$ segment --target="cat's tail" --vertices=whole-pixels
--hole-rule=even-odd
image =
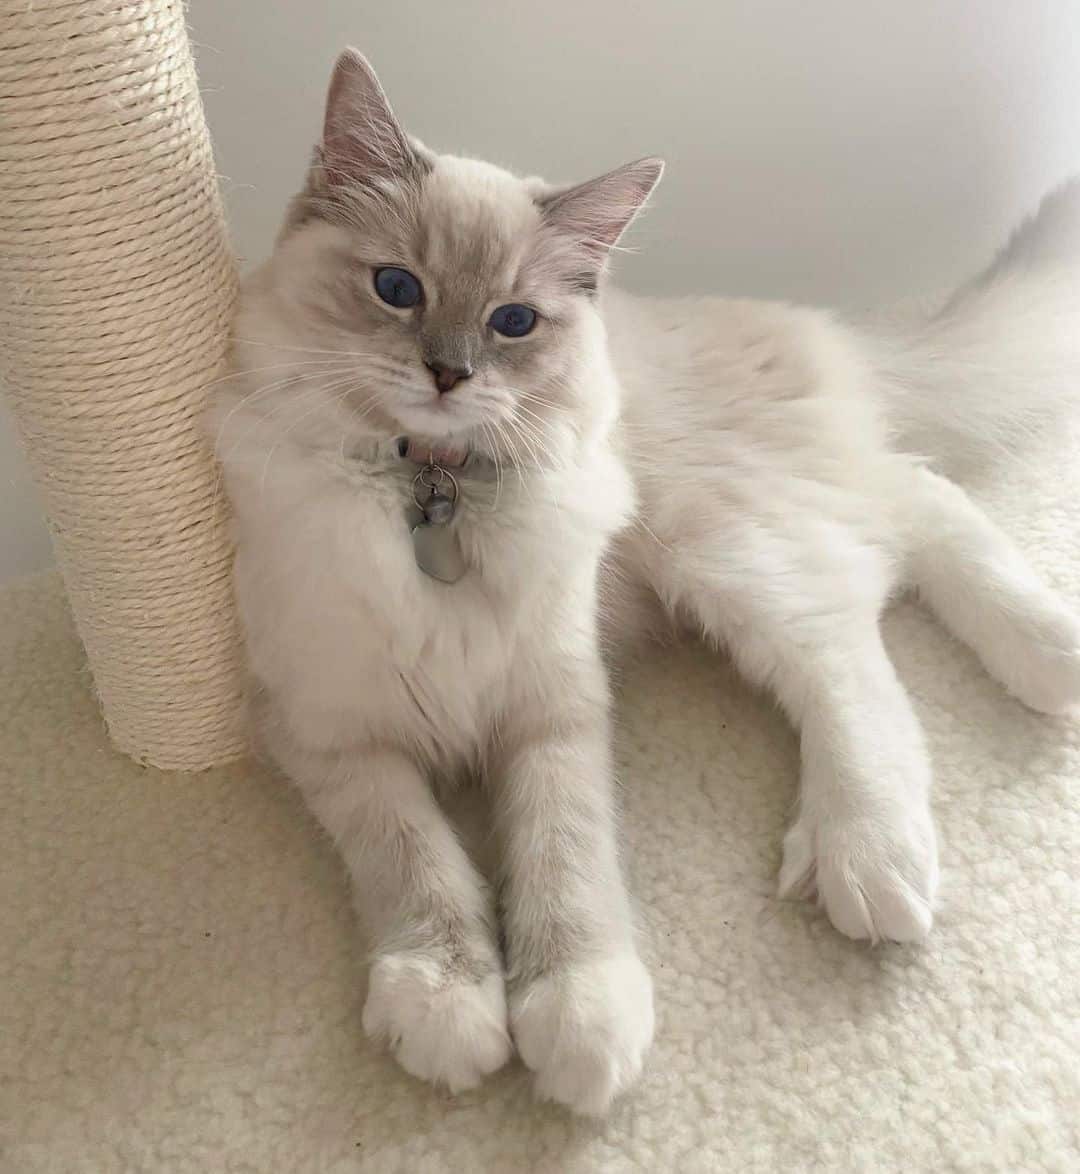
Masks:
[[[988,268],[933,311],[901,311],[873,322],[875,364],[900,446],[927,458],[941,470],[956,475],[976,473],[1020,453],[1080,409],[1080,175],[1047,196],[1034,216],[1022,223]]]

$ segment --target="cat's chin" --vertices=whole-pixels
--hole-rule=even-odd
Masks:
[[[426,422],[412,418],[400,420],[398,429],[394,435],[449,449],[472,449],[476,430],[468,427],[449,428],[436,426],[431,422]]]
[[[482,429],[476,421],[463,419],[459,414],[437,408],[429,409],[420,408],[394,414],[400,434],[407,436],[422,437],[426,440],[452,446],[470,445],[473,437]]]

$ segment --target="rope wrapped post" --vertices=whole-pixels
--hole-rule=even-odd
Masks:
[[[198,770],[243,752],[238,644],[232,601],[227,527],[216,471],[199,423],[209,383],[222,371],[236,282],[181,0],[0,0],[0,371],[48,516],[54,547],[113,742],[142,762],[169,769]]]

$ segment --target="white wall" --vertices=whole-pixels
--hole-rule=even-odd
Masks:
[[[287,195],[297,186],[318,127],[327,72],[339,47],[353,42],[372,59],[403,122],[435,148],[470,153],[554,179],[581,178],[647,152],[665,155],[670,165],[652,210],[632,240],[639,254],[623,259],[620,272],[629,285],[666,292],[708,290],[816,300],[850,308],[953,282],[986,256],[1009,225],[1049,186],[1080,166],[1080,3],[1072,0],[555,0],[513,4],[491,0],[280,0],[190,0],[190,18],[238,250],[251,259],[267,250]],[[15,495],[0,514],[0,578],[41,558],[32,496],[0,434],[0,482]]]

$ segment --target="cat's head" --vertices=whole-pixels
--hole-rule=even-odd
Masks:
[[[271,344],[282,367],[292,354],[301,383],[323,385],[339,421],[349,417],[369,433],[413,435],[524,455],[544,445],[544,431],[556,428],[586,429],[613,411],[596,292],[610,252],[661,176],[662,162],[646,158],[574,187],[554,188],[477,161],[435,154],[401,130],[370,66],[359,53],[347,49],[337,62],[329,89],[323,134],[304,191],[293,200],[270,262],[246,293],[238,334],[261,336],[240,344],[243,359],[257,367]]]

